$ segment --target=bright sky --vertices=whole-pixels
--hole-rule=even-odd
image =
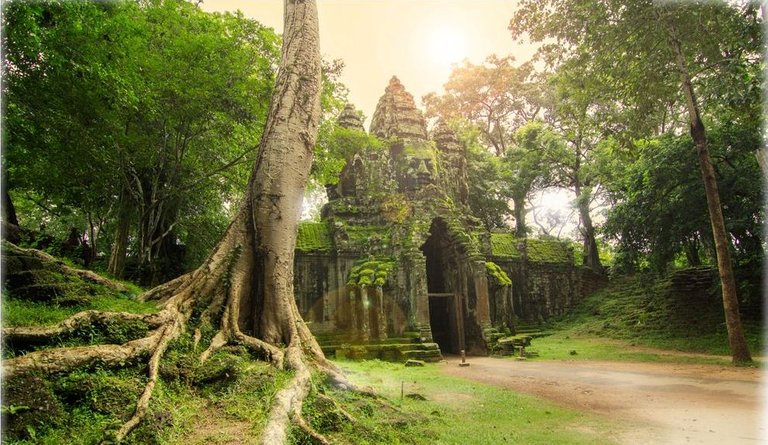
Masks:
[[[533,48],[517,46],[513,41],[506,27],[516,7],[515,0],[318,0],[321,40],[321,51],[326,59],[341,59],[346,63],[341,80],[350,89],[349,100],[365,113],[367,127],[378,100],[392,75],[398,76],[407,90],[414,95],[417,105],[421,107],[421,97],[430,92],[442,92],[442,86],[448,79],[452,65],[466,59],[473,63],[480,63],[490,54],[506,55],[513,54],[518,61],[528,60],[533,54]],[[282,33],[282,0],[205,0],[202,6],[205,10],[232,11],[239,9],[246,15]]]

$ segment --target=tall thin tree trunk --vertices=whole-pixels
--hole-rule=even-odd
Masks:
[[[21,236],[20,229],[15,207],[8,191],[6,175],[3,175],[2,182],[2,227],[0,228],[2,232],[2,237],[15,244],[21,242]]]
[[[701,118],[698,104],[680,42],[675,29],[671,23],[666,22],[668,40],[675,57],[675,61],[680,77],[690,121],[690,133],[696,147],[703,179],[709,214],[715,246],[719,273],[721,282],[723,303],[729,341],[733,363],[746,363],[752,361],[745,338],[740,316],[736,285],[730,253],[730,246],[724,220],[715,173],[709,153],[705,127]]]
[[[528,228],[526,224],[525,218],[527,213],[525,207],[525,195],[521,196],[514,196],[512,197],[514,209],[513,208],[513,213],[515,220],[516,229],[515,230],[515,235],[518,237],[526,237],[528,233]]]
[[[576,204],[579,214],[582,227],[583,245],[583,264],[598,273],[603,273],[604,270],[600,261],[598,248],[596,243],[594,227],[589,210],[589,196],[585,196],[586,192],[582,189],[581,185],[577,182],[574,188],[576,196]]]
[[[128,239],[130,231],[132,207],[131,199],[131,195],[126,186],[124,185],[121,191],[120,202],[120,206],[117,217],[118,219],[114,242],[112,246],[108,267],[108,272],[113,276],[119,278],[123,278]]]
[[[18,226],[19,224],[17,216],[13,202],[7,189],[7,187],[3,187],[3,199],[2,203],[3,213],[3,217],[6,223],[11,225]]]

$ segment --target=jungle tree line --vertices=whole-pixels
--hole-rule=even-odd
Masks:
[[[609,204],[601,234],[617,246],[616,269],[629,271],[647,267],[662,271],[676,260],[695,266],[704,261],[718,265],[729,336],[735,361],[750,361],[739,323],[737,287],[743,292],[741,300],[759,298],[759,272],[763,255],[761,231],[764,218],[760,162],[765,158],[762,144],[763,16],[758,2],[673,2],[589,0],[522,1],[509,26],[513,39],[540,43],[534,63],[515,64],[514,58],[491,57],[482,65],[467,64],[454,70],[442,96],[431,94],[424,98],[428,114],[469,124],[480,137],[469,138],[485,149],[484,158],[495,156],[496,175],[485,184],[502,204],[483,211],[507,212],[502,202],[512,200],[517,233],[522,237],[531,232],[525,221],[527,198],[536,191],[555,186],[572,190],[580,221],[585,266],[601,270],[590,206],[596,195]],[[472,205],[480,208],[488,203],[475,200]],[[734,268],[742,279],[736,283]]]
[[[53,238],[59,245],[69,232],[87,243],[86,262],[102,257],[98,267],[118,277],[130,278],[147,285],[161,283],[199,265],[217,242],[241,201],[263,128],[280,55],[280,38],[274,31],[237,13],[206,13],[190,2],[178,0],[108,2],[24,1],[6,2],[3,13],[4,175],[4,220],[35,231],[25,237],[33,246],[57,248],[42,240]],[[345,90],[337,79],[342,63],[324,63],[323,108],[329,114],[341,105]]]

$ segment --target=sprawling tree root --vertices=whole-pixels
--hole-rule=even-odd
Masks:
[[[286,443],[289,424],[293,422],[319,443],[329,442],[311,429],[301,414],[302,405],[310,390],[313,369],[323,373],[339,388],[355,389],[328,360],[298,313],[293,292],[293,263],[298,217],[301,211],[301,198],[308,178],[320,117],[321,64],[316,6],[314,0],[286,0],[282,56],[258,155],[243,205],[219,243],[203,265],[194,271],[149,291],[140,298],[146,301],[157,301],[160,306],[159,314],[142,318],[152,329],[146,337],[119,345],[98,345],[37,351],[6,361],[4,365],[6,375],[34,371],[47,373],[64,372],[95,364],[117,367],[141,359],[147,359],[148,381],[131,418],[117,432],[115,439],[121,442],[145,416],[158,377],[160,361],[169,344],[188,329],[194,331],[195,346],[201,346],[203,330],[216,332],[212,340],[200,354],[201,363],[224,345],[243,345],[276,366],[293,370],[295,374],[288,385],[277,393],[262,438],[264,444],[277,445]],[[131,314],[82,313],[53,327],[41,329],[17,328],[7,333],[18,341],[26,339],[36,343],[43,343],[99,317],[107,319],[131,319]],[[100,278],[88,272],[73,272],[98,282]]]
[[[294,321],[288,325],[290,342],[284,349],[242,332],[238,324],[240,303],[238,292],[244,292],[243,286],[230,284],[229,276],[240,274],[239,268],[253,259],[236,258],[230,253],[240,251],[239,246],[231,247],[225,238],[207,263],[172,286],[167,284],[149,291],[148,295],[158,295],[173,287],[175,293],[165,298],[158,313],[148,314],[90,311],[80,312],[53,326],[41,327],[16,327],[3,329],[4,340],[15,344],[32,345],[50,344],[61,336],[73,333],[80,328],[97,322],[130,321],[139,320],[147,324],[151,330],[146,337],[117,345],[95,345],[39,350],[3,362],[5,377],[32,372],[49,374],[66,372],[97,364],[110,367],[120,367],[141,359],[147,362],[148,381],[138,401],[134,414],[116,433],[114,439],[120,442],[139,424],[146,414],[158,378],[160,361],[170,342],[191,327],[199,343],[201,326],[218,326],[218,330],[206,348],[200,354],[200,362],[205,361],[215,351],[226,345],[243,345],[281,369],[288,368],[295,372],[294,377],[276,396],[263,437],[264,444],[280,444],[286,441],[288,424],[292,423],[304,431],[318,443],[329,443],[324,437],[312,429],[301,415],[302,404],[310,389],[313,368],[322,372],[338,387],[350,389],[354,388],[334,366],[325,359],[313,336],[299,316],[294,302],[288,310]],[[190,326],[192,313],[196,311],[202,313],[194,326]],[[217,254],[226,249],[230,254]]]

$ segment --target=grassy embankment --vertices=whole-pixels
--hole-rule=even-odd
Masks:
[[[728,343],[719,291],[715,288],[702,292],[683,292],[675,288],[671,280],[638,275],[612,280],[608,287],[586,298],[571,313],[550,323],[543,328],[544,336],[534,339],[530,351],[538,353],[539,359],[580,359],[725,364],[730,362]],[[748,345],[755,356],[763,353],[762,324],[757,320],[746,318],[744,324]]]

